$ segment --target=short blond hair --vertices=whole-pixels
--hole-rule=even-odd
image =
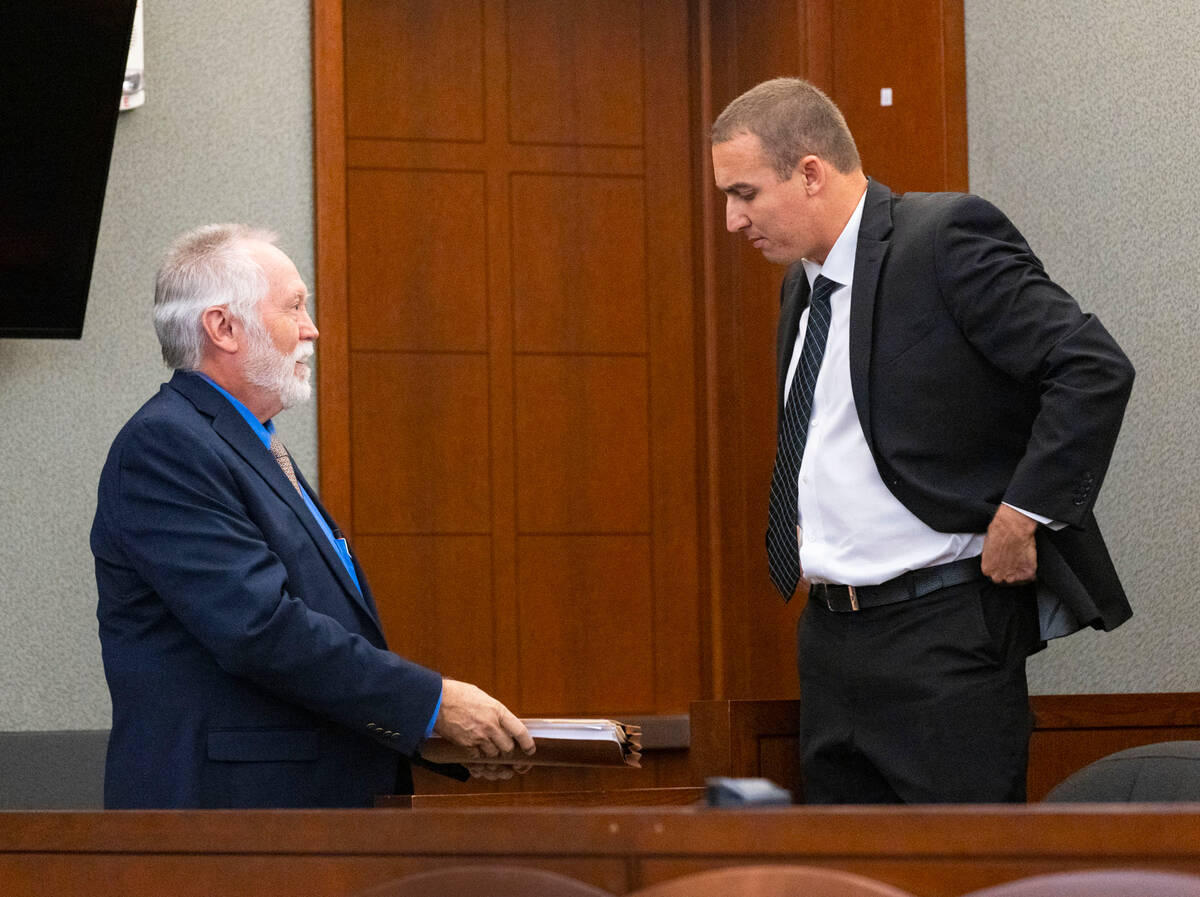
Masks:
[[[826,94],[807,81],[797,78],[777,78],[759,84],[732,101],[717,118],[711,130],[712,145],[724,143],[745,132],[759,137],[768,160],[781,180],[789,179],[803,156],[815,155],[827,161],[841,173],[853,173],[861,168],[860,157],[853,137],[840,110]]]

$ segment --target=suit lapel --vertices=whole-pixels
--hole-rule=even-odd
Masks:
[[[876,181],[869,180],[856,250],[851,300],[849,335],[849,356],[852,390],[860,422],[869,444],[873,444],[868,389],[875,305],[881,269],[889,245],[892,227],[892,207],[893,195],[889,189]]]
[[[265,483],[293,512],[330,570],[347,594],[364,612],[382,634],[380,623],[372,600],[355,586],[341,559],[300,496],[270,453],[234,407],[222,396],[198,376],[177,372],[170,384],[192,401],[202,412],[211,417],[214,431],[232,447],[247,464],[261,476]],[[296,468],[296,475],[311,497],[316,495]],[[335,527],[314,496],[313,501],[333,531]]]
[[[364,573],[352,555],[351,562],[355,564],[361,589],[356,587],[340,557],[330,544],[318,527],[316,531],[320,534],[319,547],[330,550],[322,553],[345,589],[365,610],[379,629],[382,637],[382,624]],[[294,471],[298,479],[311,498],[315,506],[336,538],[344,538],[344,534],[319,500],[317,495],[293,460]],[[305,507],[305,516],[311,521],[312,517]],[[310,534],[313,529],[309,527]]]

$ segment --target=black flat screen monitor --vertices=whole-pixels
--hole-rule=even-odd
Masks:
[[[134,14],[137,0],[0,0],[0,337],[43,338],[81,338]]]

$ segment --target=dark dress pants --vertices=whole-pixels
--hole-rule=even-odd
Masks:
[[[798,644],[801,691],[801,766],[806,803],[876,803],[1023,802],[1031,725],[1025,670],[1026,657],[1040,645],[1034,586],[1002,587],[982,578],[909,601],[847,613],[836,613],[811,600],[799,621]]]

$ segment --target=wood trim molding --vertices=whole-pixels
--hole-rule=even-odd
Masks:
[[[622,716],[621,720],[624,724],[641,726],[641,742],[643,751],[688,749],[691,742],[691,723],[689,714],[680,714],[634,715]]]
[[[703,366],[697,370],[697,386],[703,397],[700,420],[703,428],[702,456],[706,476],[701,481],[701,495],[707,516],[700,530],[707,540],[708,625],[710,693],[717,697],[724,697],[725,665],[723,638],[723,603],[724,597],[721,489],[723,470],[722,435],[722,412],[718,382],[721,361],[718,335],[720,326],[717,261],[717,201],[713,199],[713,170],[707,124],[716,117],[713,95],[713,49],[711,0],[699,0],[697,20],[699,87],[698,103],[701,126],[696,128],[695,142],[698,206],[696,246],[699,256],[702,329]]]
[[[1031,697],[1031,705],[1035,718],[1035,728],[1039,731],[1058,729],[1126,729],[1200,726],[1200,692],[1182,693],[1098,694],[1068,695],[1036,695]]]
[[[805,78],[827,93],[832,94],[834,74],[833,42],[833,0],[810,0],[798,4],[802,15],[804,40],[806,44],[801,55],[805,65]]]
[[[316,300],[319,337],[317,359],[318,436],[320,491],[323,503],[350,535],[353,527],[350,481],[349,351],[348,341],[346,164],[343,11],[343,0],[313,0],[312,6]]]
[[[219,893],[230,896],[301,892],[316,897],[365,892],[397,877],[439,867],[501,862],[551,869],[617,894],[629,894],[656,883],[718,866],[787,863],[844,869],[926,897],[950,897],[1026,876],[1083,868],[1114,867],[1200,872],[1200,804],[1173,805],[785,808],[698,810],[690,806],[608,808],[362,809],[322,811],[145,811],[0,814],[0,881],[15,895],[87,893],[101,897]]]
[[[946,164],[944,175],[945,190],[966,192],[969,188],[967,116],[965,53],[965,25],[963,0],[944,0],[943,9],[944,109]]]

